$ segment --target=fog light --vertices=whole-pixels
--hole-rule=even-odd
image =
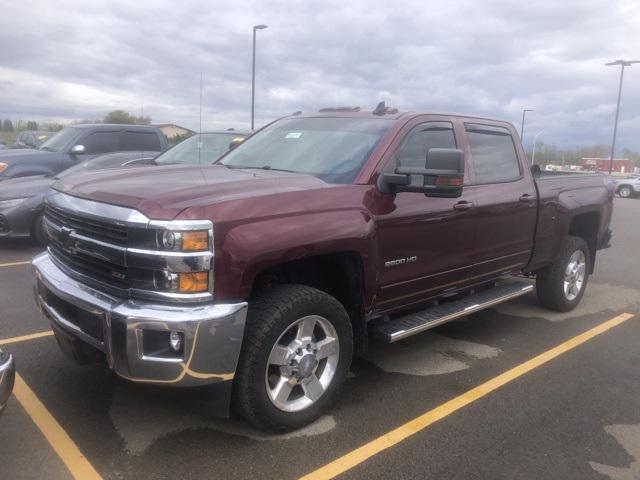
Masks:
[[[180,332],[172,331],[170,333],[169,339],[171,347],[175,352],[179,352],[181,348],[182,344],[182,335]]]

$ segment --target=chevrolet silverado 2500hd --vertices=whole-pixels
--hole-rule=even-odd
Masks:
[[[169,386],[209,386],[217,400],[218,413],[226,414],[231,407],[259,428],[274,431],[292,430],[313,421],[331,404],[346,376],[353,353],[366,349],[370,335],[389,343],[531,291],[534,285],[521,276],[535,277],[538,300],[548,308],[565,312],[575,307],[583,295],[599,249],[609,246],[613,183],[600,174],[543,176],[531,170],[513,125],[500,121],[466,116],[399,112],[380,106],[370,113],[351,109],[327,109],[311,115],[294,115],[272,122],[211,166],[164,166],[137,172],[126,170],[86,174],[57,182],[47,200],[45,223],[50,240],[48,250],[34,259],[36,301],[51,323],[61,348],[80,360],[102,357],[117,374],[132,381]]]

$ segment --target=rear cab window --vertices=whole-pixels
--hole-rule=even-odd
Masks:
[[[500,183],[513,181],[521,178],[522,174],[520,163],[516,151],[513,139],[509,130],[504,127],[471,123],[465,123],[465,129],[469,144],[475,172],[475,184],[481,184]]]
[[[161,151],[162,147],[158,135],[153,132],[137,131],[128,131],[126,130],[120,133],[120,146],[119,150],[126,151]]]

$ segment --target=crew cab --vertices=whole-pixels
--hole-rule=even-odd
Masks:
[[[57,182],[47,199],[45,224],[50,240],[48,251],[33,259],[37,303],[51,323],[61,348],[79,360],[103,359],[118,375],[135,382],[171,386],[207,386],[213,397],[211,412],[225,416],[231,406],[256,427],[272,431],[292,430],[313,421],[336,399],[354,354],[365,350],[372,336],[389,343],[534,290],[543,306],[560,311],[572,310],[582,298],[595,264],[597,251],[608,246],[614,192],[611,179],[601,174],[543,175],[530,168],[516,131],[510,123],[480,117],[400,111],[381,105],[366,113],[357,108],[325,109],[313,114],[295,114],[269,124],[210,166],[170,165],[138,172],[89,173]]]
[[[66,127],[43,143],[35,149],[3,150],[0,154],[0,181],[12,178],[36,175],[52,176],[83,161],[90,159],[102,154],[118,151],[151,151],[159,153],[167,149],[167,141],[165,136],[158,128],[144,125],[88,124],[79,124]]]

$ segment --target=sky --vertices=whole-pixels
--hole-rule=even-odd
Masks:
[[[118,1],[23,0],[4,3],[0,23],[0,118],[67,122],[84,119],[99,119],[116,108],[152,117],[154,123],[175,123],[198,131],[200,73],[203,77],[202,130],[250,127],[252,26],[265,23],[269,28],[257,32],[256,122],[258,126],[298,110],[313,111],[326,106],[358,105],[366,111],[381,101],[399,109],[465,113],[495,117],[513,122],[519,130],[523,107],[536,110],[527,114],[524,142],[529,145],[537,133],[541,143],[569,147],[611,143],[620,68],[603,65],[618,58],[640,60],[640,2],[636,0],[445,1],[322,0],[221,1]],[[626,69],[616,152],[626,148],[640,151],[640,64]]]

